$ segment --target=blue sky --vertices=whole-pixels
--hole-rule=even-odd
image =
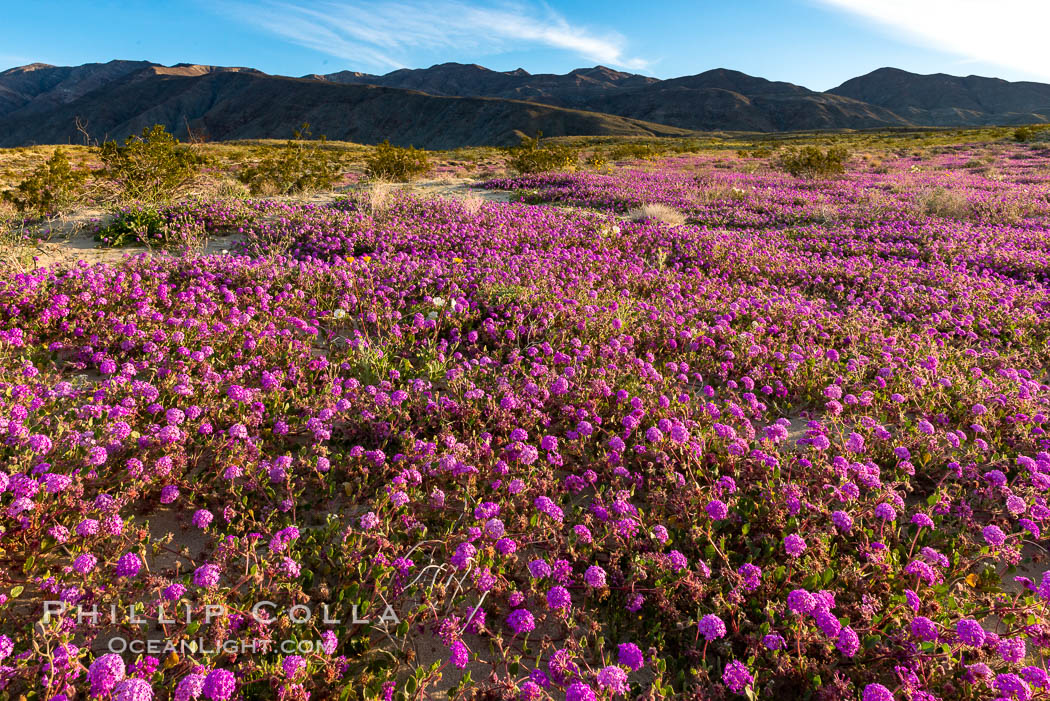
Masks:
[[[6,29],[0,47],[0,69],[37,61],[59,65],[122,59],[251,66],[274,74],[293,75],[349,69],[374,73],[451,61],[477,63],[500,71],[522,67],[531,72],[559,72],[599,64],[666,78],[722,67],[822,90],[885,65],[922,73],[979,74],[1009,79],[1050,81],[1050,51],[1043,35],[1050,22],[1050,4],[1042,0],[708,0],[669,0],[664,2],[556,0],[509,0],[503,3],[468,0],[71,0],[0,0]]]

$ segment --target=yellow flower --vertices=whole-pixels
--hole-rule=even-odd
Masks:
[[[454,257],[453,260],[454,263],[462,263],[463,261],[464,260],[458,257]]]

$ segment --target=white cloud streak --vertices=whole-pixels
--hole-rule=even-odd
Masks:
[[[876,22],[884,27],[894,36],[920,46],[934,48],[954,54],[973,62],[982,62],[1012,69],[1045,79],[1050,77],[1050,44],[1046,39],[1046,29],[1050,24],[1050,3],[1042,0],[904,0],[816,0],[821,4],[842,10]]]
[[[648,62],[624,55],[626,39],[617,33],[596,34],[585,28],[571,25],[565,18],[546,5],[506,4],[484,7],[459,0],[381,0],[377,2],[359,0],[300,3],[268,0],[261,5],[236,2],[225,3],[225,9],[235,17],[299,45],[353,62],[355,68],[385,69],[402,68],[414,51],[470,50],[480,55],[538,47],[569,51],[589,60],[616,67],[642,69]]]

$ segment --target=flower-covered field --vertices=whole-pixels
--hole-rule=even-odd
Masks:
[[[859,169],[830,182],[800,181],[750,161],[693,155],[596,174],[541,175],[486,184],[517,191],[526,202],[473,204],[403,195],[376,212],[350,199],[327,205],[267,202],[185,203],[162,213],[174,227],[245,238],[229,255],[136,255],[116,264],[54,266],[0,279],[0,686],[11,699],[279,699],[437,698],[590,700],[616,698],[1025,699],[1050,698],[1044,655],[1050,646],[1050,579],[1042,577],[1050,517],[1050,170],[1039,153],[1019,147],[997,150],[978,173],[967,150]],[[654,202],[685,212],[686,225],[628,221],[618,214]]]

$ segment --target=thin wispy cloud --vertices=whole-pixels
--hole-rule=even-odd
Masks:
[[[399,68],[412,63],[411,57],[420,51],[469,50],[477,54],[491,54],[512,50],[541,47],[564,50],[595,62],[623,68],[643,69],[647,61],[626,55],[626,38],[614,32],[597,33],[584,27],[573,25],[547,5],[525,4],[478,5],[458,0],[353,1],[296,3],[271,0],[263,3],[228,2],[223,7],[233,16],[292,42],[352,62],[354,66],[375,70]]]
[[[1050,5],[1044,0],[997,0],[994,4],[988,0],[815,0],[821,4],[843,10],[876,22],[891,31],[894,35],[918,45],[950,52],[972,62],[983,62],[1013,69],[1044,78],[1050,78],[1050,45],[1046,40],[1046,28],[1050,23]]]

